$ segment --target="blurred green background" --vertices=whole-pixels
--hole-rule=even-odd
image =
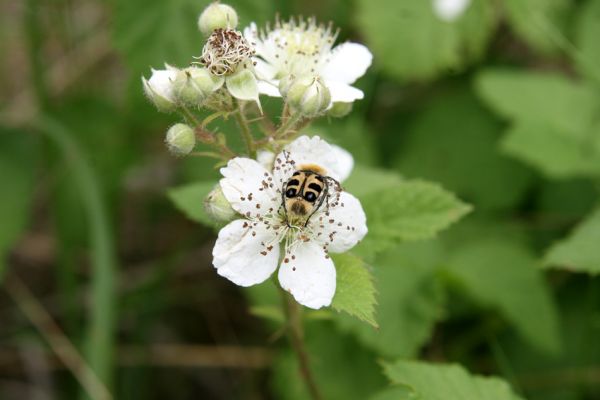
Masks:
[[[242,26],[299,14],[333,22],[341,29],[338,41],[364,42],[374,53],[374,65],[357,84],[366,94],[347,118],[323,121],[309,129],[352,151],[360,168],[378,168],[407,177],[435,180],[474,206],[475,211],[435,240],[404,244],[371,260],[378,290],[378,329],[334,312],[309,313],[306,334],[317,379],[326,399],[366,399],[389,386],[378,362],[400,358],[462,363],[471,373],[500,375],[524,398],[546,400],[591,400],[600,398],[600,279],[600,213],[594,211],[600,195],[600,0],[474,0],[455,22],[439,21],[427,0],[235,0]],[[177,117],[158,113],[144,97],[140,77],[166,62],[183,68],[200,52],[203,44],[195,19],[208,2],[197,0],[24,0],[0,2],[0,289],[0,399],[84,399],[86,390],[101,399],[107,389],[117,399],[307,399],[290,347],[282,337],[271,283],[241,290],[216,274],[210,262],[215,233],[180,214],[167,195],[169,188],[198,181],[216,180],[218,173],[211,160],[172,157],[164,147],[164,133]],[[397,391],[377,398],[403,398]]]

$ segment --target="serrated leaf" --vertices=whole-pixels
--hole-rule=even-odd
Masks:
[[[568,237],[552,246],[547,253],[544,259],[544,265],[547,267],[553,267],[566,269],[571,271],[584,272],[592,274],[600,273],[600,209],[598,209],[580,223]]]
[[[406,243],[376,258],[373,271],[378,295],[378,303],[376,313],[379,326],[377,330],[345,315],[336,315],[334,320],[341,329],[352,333],[358,337],[360,341],[382,355],[392,357],[411,357],[416,355],[421,346],[429,339],[436,321],[442,317],[444,294],[442,286],[436,276],[437,267],[441,262],[444,253],[438,242],[428,241],[419,243]]]
[[[403,241],[428,239],[433,237],[440,231],[446,228],[470,211],[472,207],[458,200],[453,194],[435,184],[416,180],[402,182],[369,193],[361,198],[362,203],[366,214],[369,233],[360,245],[361,251],[376,253]]]
[[[467,242],[454,251],[447,261],[446,270],[457,284],[470,296],[483,306],[497,309],[511,322],[519,333],[535,347],[550,352],[557,352],[560,347],[558,313],[543,276],[537,266],[535,257],[527,248],[508,239],[499,238],[479,240],[475,239]]]
[[[211,227],[218,227],[219,225],[216,221],[207,214],[204,205],[204,201],[207,196],[217,184],[214,182],[198,182],[196,183],[190,184],[171,189],[168,192],[168,196],[177,208],[185,214],[189,219]]]
[[[506,382],[498,378],[483,377],[469,374],[462,366],[450,364],[432,364],[416,361],[405,361],[401,360],[394,363],[384,363],[384,372],[393,383],[405,386],[411,390],[410,395],[396,398],[400,400],[476,400],[517,400],[521,398],[514,393]]]
[[[544,53],[555,52],[558,48],[554,39],[548,31],[550,29],[562,31],[566,21],[567,13],[570,5],[568,1],[562,0],[504,0],[504,7],[506,11],[506,18],[513,31],[534,48]]]
[[[507,153],[537,168],[549,177],[556,178],[563,178],[581,176],[600,176],[600,135],[592,136],[586,138],[560,130],[546,123],[530,122],[520,122],[508,130],[506,135],[501,142],[502,149]]]
[[[336,293],[331,306],[338,311],[343,311],[377,328],[377,323],[375,319],[376,291],[371,273],[367,265],[359,258],[348,253],[343,254],[332,254],[332,258],[335,264],[337,275]]]
[[[451,69],[461,69],[471,61],[480,58],[483,54],[495,26],[496,20],[492,5],[487,0],[473,0],[463,15],[457,20],[451,23],[443,21],[436,17],[433,10],[432,1],[390,0],[379,1],[375,6],[371,0],[360,0],[357,4],[357,14],[359,26],[382,69],[386,72],[400,79],[430,79]]]

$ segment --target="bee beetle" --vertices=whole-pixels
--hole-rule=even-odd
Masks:
[[[295,171],[285,184],[282,193],[282,201],[288,224],[295,225],[307,225],[310,218],[323,204],[328,196],[332,180],[338,188],[339,184],[332,178],[324,175],[324,171],[320,168],[316,166],[308,165],[310,166],[302,166],[300,170]]]

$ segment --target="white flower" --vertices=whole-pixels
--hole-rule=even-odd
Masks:
[[[230,223],[220,231],[213,252],[213,264],[219,274],[241,286],[249,286],[263,282],[280,266],[278,276],[281,286],[292,294],[299,303],[315,309],[330,305],[335,293],[336,281],[335,266],[328,253],[345,252],[357,244],[367,232],[366,218],[360,202],[352,195],[342,190],[333,180],[341,181],[349,175],[353,161],[349,153],[334,148],[318,137],[302,136],[291,143],[274,159],[272,171],[254,160],[246,158],[233,158],[221,171],[223,177],[220,182],[223,193],[232,206],[242,217]],[[283,205],[283,188],[295,171],[308,168],[320,170],[321,175],[330,177],[325,202],[300,226],[289,223]]]
[[[145,93],[150,100],[156,105],[159,110],[164,111],[169,111],[175,108],[175,98],[173,85],[178,73],[178,69],[175,68],[165,64],[165,70],[156,70],[152,69],[152,76],[147,81],[143,76],[142,79]]]
[[[259,88],[261,92],[270,96],[282,97],[278,89],[280,80],[286,77],[319,76],[324,82],[331,94],[331,102],[351,102],[364,97],[363,92],[351,85],[366,72],[372,61],[372,55],[366,47],[360,44],[347,42],[332,48],[338,33],[332,31],[331,25],[327,26],[317,24],[313,17],[306,20],[302,20],[285,22],[277,21],[274,28],[259,32],[254,22],[244,30],[244,35],[254,46],[256,53],[256,69],[259,79]]]
[[[447,22],[453,22],[463,14],[466,10],[470,4],[471,0],[433,0],[433,9],[436,16],[440,19]]]

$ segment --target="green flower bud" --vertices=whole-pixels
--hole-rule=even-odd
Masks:
[[[195,146],[196,141],[194,129],[185,124],[179,123],[172,126],[167,132],[165,141],[169,149],[173,154],[181,156],[189,154]]]
[[[331,101],[331,97],[329,89],[323,83],[320,78],[316,77],[305,76],[297,79],[290,85],[286,98],[290,106],[296,111],[307,117],[314,117],[325,112]]]
[[[238,17],[236,11],[231,6],[214,2],[206,8],[201,14],[198,20],[198,26],[200,30],[205,36],[210,36],[215,29],[235,29],[238,23]]]
[[[331,108],[327,111],[327,115],[331,117],[337,118],[341,118],[347,115],[351,112],[353,105],[353,103],[349,102],[334,102]]]
[[[295,80],[295,76],[291,74],[289,74],[284,76],[280,79],[278,88],[281,95],[281,96],[285,98],[288,94],[289,90],[291,86],[294,82]]]
[[[209,194],[206,198],[204,202],[204,206],[207,213],[215,220],[224,222],[233,220],[236,216],[236,213],[231,206],[229,202],[225,197],[219,184],[217,184],[214,188]]]
[[[212,93],[223,85],[224,78],[212,75],[206,68],[190,67],[183,70],[179,71],[173,85],[174,96],[183,104],[191,106],[198,106]]]

